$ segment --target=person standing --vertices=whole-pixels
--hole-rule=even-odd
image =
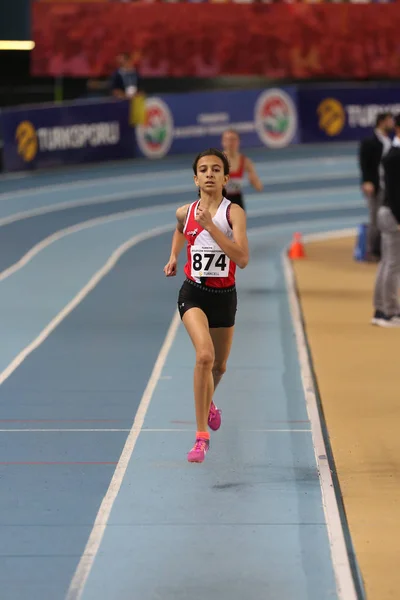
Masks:
[[[385,192],[382,206],[378,209],[377,221],[382,240],[382,254],[376,277],[374,296],[374,304],[375,312],[372,320],[372,324],[384,327],[400,327],[400,305],[399,301],[400,265],[400,114],[395,119],[395,136],[392,147],[382,161],[385,180]]]
[[[361,173],[361,183],[362,191],[368,203],[369,215],[369,222],[367,240],[367,261],[371,262],[375,262],[379,261],[381,254],[381,241],[379,229],[377,225],[377,216],[378,210],[382,203],[384,192],[384,178],[381,159],[387,154],[391,146],[391,140],[390,135],[394,126],[394,122],[392,114],[388,112],[384,112],[377,115],[375,129],[373,135],[361,142],[359,150],[359,162]]]
[[[129,53],[123,52],[117,55],[117,69],[113,74],[111,80],[111,91],[113,96],[117,98],[131,98],[138,92],[138,74],[134,64],[133,56]]]

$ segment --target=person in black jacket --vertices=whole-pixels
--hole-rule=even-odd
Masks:
[[[133,61],[138,58],[126,52],[118,54],[117,59],[118,69],[113,73],[111,81],[111,91],[113,96],[117,98],[131,98],[138,92],[138,73]]]
[[[383,156],[389,151],[391,144],[391,140],[389,136],[393,129],[394,125],[393,116],[388,111],[377,115],[374,134],[361,142],[359,150],[359,162],[361,173],[361,183],[362,191],[368,202],[369,214],[369,222],[367,242],[367,261],[373,262],[379,260],[381,253],[381,246],[380,234],[377,224],[377,216],[378,210],[382,203],[384,191],[384,181],[381,161]]]
[[[382,255],[376,278],[374,296],[375,313],[372,320],[372,324],[387,327],[400,327],[400,305],[399,301],[400,267],[400,114],[395,118],[395,136],[392,147],[382,161],[384,172],[385,192],[382,206],[379,208],[377,220],[382,239]]]

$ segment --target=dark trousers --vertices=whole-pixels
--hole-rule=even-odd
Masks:
[[[384,192],[380,189],[377,193],[367,197],[369,213],[369,222],[367,240],[367,255],[371,257],[381,258],[381,233],[378,224],[378,212],[383,202]]]

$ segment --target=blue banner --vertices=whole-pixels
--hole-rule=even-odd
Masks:
[[[332,141],[356,141],[364,138],[369,135],[374,127],[377,113],[384,112],[400,113],[400,87],[368,87],[358,86],[337,88],[320,86],[321,87],[307,87],[298,89],[298,108],[302,143]]]
[[[169,94],[147,98],[144,124],[136,128],[137,151],[143,156],[150,158],[159,158],[168,154],[189,153],[196,153],[209,147],[221,147],[221,134],[228,128],[234,129],[241,135],[241,148],[262,146],[274,148],[281,148],[299,141],[295,88],[273,88],[261,90],[219,91],[180,94]]]
[[[4,170],[9,171],[29,170],[94,161],[113,160],[133,157],[135,142],[134,129],[129,126],[130,112],[130,105],[129,101],[74,102],[68,104],[34,107],[23,107],[3,110],[0,115],[0,120],[3,142],[3,158]]]

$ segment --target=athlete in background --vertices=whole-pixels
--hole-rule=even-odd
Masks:
[[[230,177],[226,186],[226,196],[232,203],[237,204],[245,210],[245,204],[242,189],[243,182],[246,175],[252,187],[258,191],[263,191],[263,185],[258,176],[254,165],[251,159],[240,153],[240,138],[238,133],[232,129],[227,129],[222,136],[222,145],[224,152],[228,159],[230,166]]]

